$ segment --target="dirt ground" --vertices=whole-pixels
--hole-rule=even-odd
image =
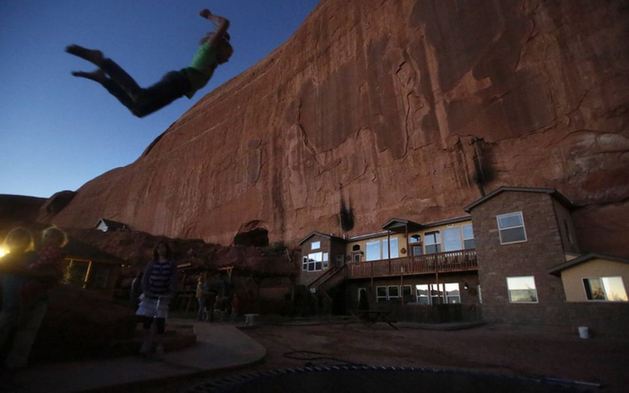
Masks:
[[[602,392],[627,392],[629,384],[629,339],[595,338],[584,340],[573,334],[541,332],[537,330],[498,325],[488,325],[464,330],[444,331],[403,328],[396,330],[385,324],[368,325],[356,324],[327,324],[299,326],[273,325],[261,326],[243,331],[267,348],[268,354],[263,364],[211,377],[219,378],[235,374],[283,368],[297,368],[309,365],[334,365],[351,363],[371,365],[443,368],[458,368],[511,375],[537,377],[541,376],[600,383]],[[152,389],[151,393],[181,392],[209,378],[205,377],[162,386],[158,389]]]

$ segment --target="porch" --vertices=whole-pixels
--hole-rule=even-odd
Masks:
[[[469,249],[438,253],[405,257],[355,263],[349,263],[347,266],[347,277],[350,279],[356,279],[388,277],[395,277],[422,274],[474,271],[478,269],[476,252],[475,249]]]

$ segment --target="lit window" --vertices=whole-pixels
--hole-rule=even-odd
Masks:
[[[328,258],[327,253],[318,252],[314,253],[310,253],[307,257],[303,257],[302,268],[303,271],[318,271],[322,270],[324,264],[327,269],[328,264],[327,260]],[[324,255],[325,257],[325,263],[324,260]]]
[[[322,258],[322,265],[323,269],[327,269],[329,265],[328,257],[328,253],[326,252],[324,252]]]
[[[311,243],[311,250],[315,250],[320,249],[320,241],[316,241]]]
[[[599,277],[595,278],[585,278],[583,281],[586,293],[587,299],[593,301],[604,301],[625,302],[629,301],[627,295],[623,282],[622,277]]]
[[[500,244],[507,244],[526,241],[527,240],[523,217],[522,212],[515,212],[496,216],[498,225],[500,240]]]
[[[387,240],[386,239],[382,240],[382,259],[388,259],[388,255],[389,249],[390,248],[391,252],[391,258],[397,258],[399,257],[398,248],[398,238],[394,237],[390,239],[390,247],[387,244]]]
[[[428,284],[422,284],[418,285],[415,285],[416,291],[416,299],[418,304],[421,304],[430,305],[430,302],[428,288]]]
[[[444,283],[445,289],[445,301],[450,304],[461,303],[460,292],[458,283],[446,283],[445,285]]]
[[[441,251],[440,242],[441,244],[440,236],[440,232],[429,232],[424,235],[424,239],[425,253],[428,254],[432,254],[437,253]]]
[[[507,284],[510,303],[537,303],[538,299],[537,294],[534,277],[532,276],[523,276],[519,277],[507,277]]]
[[[443,303],[443,284],[439,285],[437,284],[430,284],[430,296],[431,304],[436,305],[434,304],[439,304]]]

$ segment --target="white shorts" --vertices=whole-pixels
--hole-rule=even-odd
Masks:
[[[135,315],[142,316],[160,318],[166,319],[168,315],[168,311],[170,299],[170,297],[150,298],[146,297],[142,294],[140,297],[140,302],[137,310]]]

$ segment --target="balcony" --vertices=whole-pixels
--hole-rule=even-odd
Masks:
[[[474,271],[478,269],[476,252],[474,249],[470,249],[408,257],[355,263],[348,264],[347,273],[349,279],[388,277],[413,275],[470,271]]]

